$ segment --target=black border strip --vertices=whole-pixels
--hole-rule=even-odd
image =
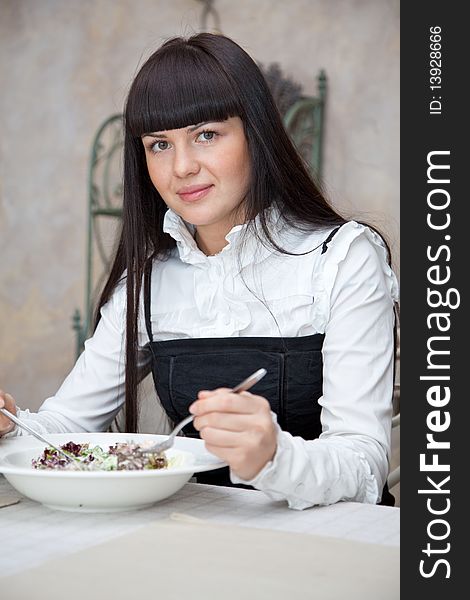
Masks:
[[[468,31],[461,2],[401,2],[401,413],[401,569],[402,593],[404,598],[423,597],[427,600],[462,597],[456,587],[465,590],[464,543],[466,524],[463,505],[467,504],[464,485],[470,436],[467,432],[466,410],[470,400],[465,390],[464,376],[469,325],[465,317],[468,296],[467,241],[470,237],[464,212],[467,198],[463,188],[466,175],[470,168],[466,163],[468,151],[464,146],[468,128],[464,106],[468,84],[466,63]],[[426,447],[431,439],[436,447]]]

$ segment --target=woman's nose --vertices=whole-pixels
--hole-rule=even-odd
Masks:
[[[199,171],[200,167],[198,160],[194,153],[190,148],[181,147],[175,150],[173,170],[176,176],[182,178],[186,177],[189,175],[195,174]]]

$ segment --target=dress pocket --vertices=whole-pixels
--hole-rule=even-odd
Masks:
[[[267,375],[249,391],[265,397],[269,402],[273,411],[279,414],[281,393],[280,384],[281,380],[282,356],[277,353],[265,352],[249,349],[235,351],[213,352],[174,356],[170,362],[171,374],[169,378],[169,399],[174,410],[180,419],[188,416],[190,404],[196,399],[198,391],[205,389],[211,390],[220,387],[234,387],[258,369],[263,368],[267,369]]]

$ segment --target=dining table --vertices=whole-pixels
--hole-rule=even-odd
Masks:
[[[79,600],[130,600],[135,598],[174,599],[219,599],[287,600],[298,599],[337,600],[397,599],[400,595],[399,577],[400,508],[352,502],[345,502],[299,510],[290,509],[285,501],[273,501],[264,493],[256,490],[200,484],[191,480],[173,495],[146,508],[119,512],[72,512],[51,509],[20,494],[0,474],[0,598],[7,600]],[[0,442],[0,453],[12,447],[14,440]]]

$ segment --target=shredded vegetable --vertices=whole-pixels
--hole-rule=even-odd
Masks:
[[[65,452],[82,460],[80,465],[68,460],[51,447],[46,447],[41,456],[32,460],[32,466],[36,469],[84,470],[100,470],[104,471],[127,470],[151,470],[167,468],[169,464],[164,452],[159,454],[145,452],[145,444],[127,443],[116,443],[106,451],[100,446],[90,447],[89,443],[77,444],[71,441],[60,447]]]

